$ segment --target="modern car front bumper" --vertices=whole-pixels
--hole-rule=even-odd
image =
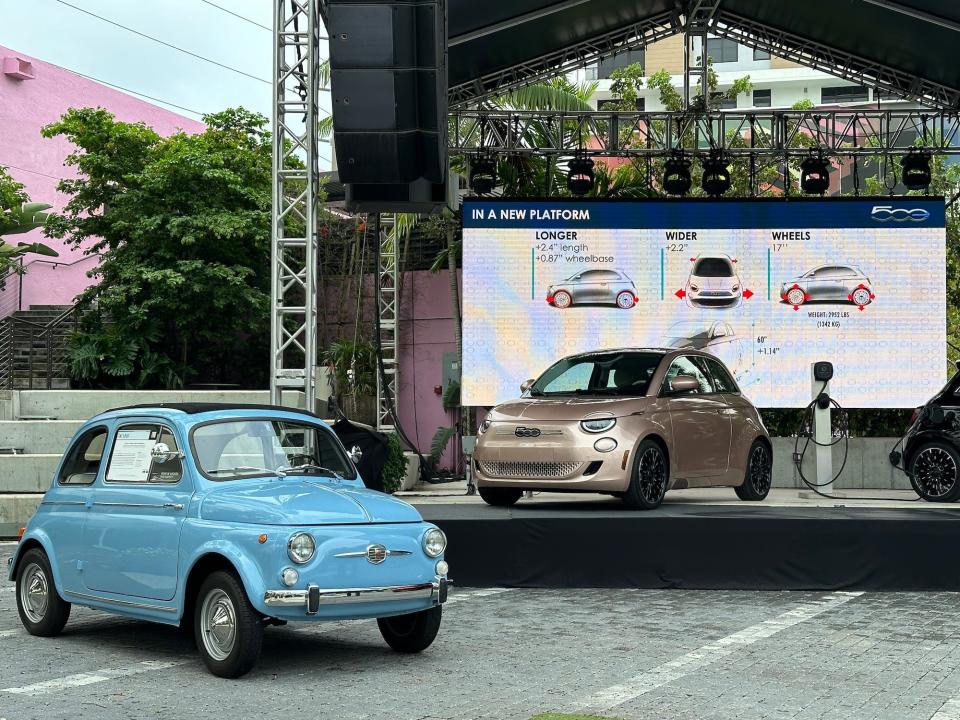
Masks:
[[[304,590],[267,590],[264,594],[264,604],[269,607],[304,607],[308,615],[316,614],[321,605],[335,605],[412,600],[432,600],[432,605],[441,604],[446,601],[451,581],[446,578],[438,578],[432,582],[408,585],[350,589],[322,589],[315,585],[310,585]]]

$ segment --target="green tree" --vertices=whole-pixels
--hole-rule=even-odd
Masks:
[[[80,296],[81,304],[98,307],[70,343],[74,376],[81,380],[103,382],[111,377],[133,386],[181,386],[190,381],[231,381],[259,385],[265,382],[266,329],[269,317],[271,176],[271,139],[265,117],[238,108],[206,116],[207,130],[192,136],[181,132],[164,139],[142,123],[118,122],[106,109],[73,109],[42,131],[47,138],[62,136],[78,148],[65,159],[80,172],[80,178],[61,181],[58,188],[70,197],[63,214],[48,223],[48,234],[102,257],[91,287]]]
[[[5,167],[0,166],[0,238],[7,236],[26,233],[43,226],[51,216],[46,211],[52,207],[48,204],[31,202],[22,185],[9,176]],[[43,243],[27,243],[19,242],[15,246],[0,239],[0,289],[9,272],[22,272],[22,267],[18,262],[19,258],[26,254],[31,253],[56,257],[58,253]]]

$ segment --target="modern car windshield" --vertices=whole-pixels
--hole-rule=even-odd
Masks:
[[[694,268],[693,275],[699,277],[733,277],[733,269],[730,262],[724,258],[709,257],[699,259]]]
[[[322,427],[293,421],[270,419],[245,419],[210,423],[198,426],[192,433],[192,446],[196,461],[205,475],[215,480],[230,480],[268,475],[283,477],[294,474],[355,479],[356,473],[341,444],[333,433]]]
[[[578,395],[615,396],[646,396],[650,381],[662,358],[660,353],[624,352],[613,352],[577,356],[563,359],[548,369],[533,385],[529,391],[532,396]]]

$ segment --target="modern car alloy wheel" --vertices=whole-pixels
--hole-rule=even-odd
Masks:
[[[634,463],[634,469],[630,484],[622,499],[627,506],[636,509],[654,509],[660,504],[664,496],[669,476],[668,462],[663,450],[654,440],[647,439],[642,442],[638,448]]]
[[[942,443],[929,443],[918,450],[911,461],[910,476],[915,491],[924,499],[935,502],[952,502],[960,496],[960,483],[958,483],[958,470],[960,463],[955,450]]]
[[[572,299],[569,293],[562,291],[556,292],[553,297],[553,303],[555,307],[562,309],[568,308],[572,303]]]
[[[799,306],[805,301],[805,294],[803,290],[799,288],[792,288],[787,294],[787,302],[792,305]]]
[[[616,303],[619,308],[624,309],[632,308],[635,304],[634,296],[628,292],[621,292],[616,299]]]
[[[772,481],[772,456],[768,447],[762,440],[755,440],[749,451],[747,465],[743,484],[735,489],[737,495],[741,500],[752,501],[759,501],[765,499],[771,487]]]
[[[864,288],[857,288],[851,295],[852,300],[856,305],[861,306],[867,305],[871,302],[870,291]]]

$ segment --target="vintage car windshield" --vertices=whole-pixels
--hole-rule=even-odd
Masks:
[[[216,422],[198,426],[192,433],[192,446],[197,464],[206,476],[214,480],[228,480],[267,475],[284,476],[290,474],[303,474],[354,479],[356,474],[339,441],[333,433],[319,426],[287,420],[267,419],[242,419]]]
[[[613,352],[577,356],[561,360],[546,371],[530,388],[530,396],[582,395],[589,396],[646,396],[652,376],[662,360],[662,355],[658,353],[624,352]]]

